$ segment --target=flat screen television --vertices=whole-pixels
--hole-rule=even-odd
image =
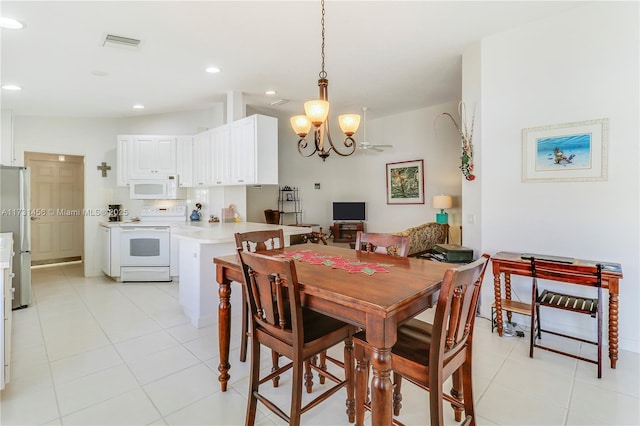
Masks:
[[[333,202],[333,221],[365,221],[365,202]]]

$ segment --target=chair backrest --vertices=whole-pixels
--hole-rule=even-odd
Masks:
[[[265,211],[264,209],[265,219],[267,224],[279,224],[280,220],[280,211],[277,210],[267,209]]]
[[[530,262],[531,264],[531,271],[533,279],[544,279],[568,283],[584,285],[592,287],[602,287],[602,268],[601,264],[581,264],[556,262],[545,260],[541,260],[531,256]]]
[[[275,230],[255,231],[235,234],[236,248],[251,252],[275,249],[284,247],[284,235],[282,229]]]
[[[302,310],[300,301],[299,286],[294,262],[292,259],[272,257],[257,253],[253,253],[237,249],[243,273],[247,298],[251,310],[253,332],[257,332],[256,337],[262,331],[294,346],[302,345],[304,341],[303,333]]]
[[[471,345],[473,331],[480,289],[489,258],[489,254],[483,254],[481,258],[469,264],[453,269],[449,269],[445,273],[438,300],[433,325],[430,358],[430,368],[441,368],[446,361]]]
[[[358,231],[356,237],[356,241],[355,245],[356,251],[362,251],[363,247],[366,252],[372,252],[403,257],[407,257],[409,252],[409,244],[410,240],[408,236],[402,236],[383,233],[365,233],[361,231]]]

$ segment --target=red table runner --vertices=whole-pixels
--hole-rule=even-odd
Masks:
[[[291,258],[298,261],[306,262],[312,264],[323,265],[328,266],[334,269],[341,269],[351,273],[363,273],[368,275],[372,275],[377,272],[389,272],[388,268],[394,265],[393,264],[381,263],[372,263],[362,262],[339,256],[331,256],[321,255],[310,250],[300,250],[302,251],[288,252],[280,256]]]

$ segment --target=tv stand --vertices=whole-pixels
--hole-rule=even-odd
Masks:
[[[337,243],[346,243],[355,242],[356,238],[357,231],[361,231],[364,232],[364,222],[335,222],[331,227],[331,231],[333,235],[333,241]]]

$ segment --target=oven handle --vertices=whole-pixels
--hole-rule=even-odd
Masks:
[[[121,228],[121,232],[125,233],[128,232],[149,232],[164,231],[169,232],[169,228],[165,227],[139,227],[133,228],[128,227],[124,228]]]

